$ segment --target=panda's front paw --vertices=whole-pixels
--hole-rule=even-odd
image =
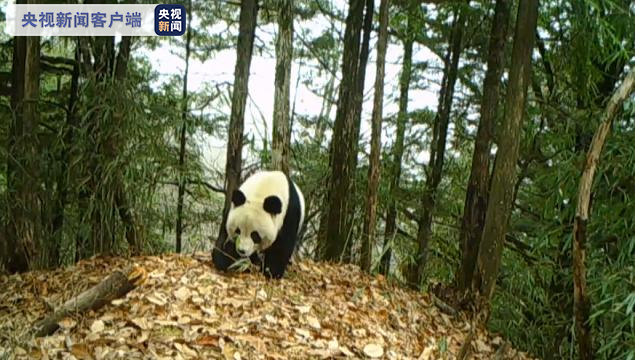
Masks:
[[[263,271],[264,276],[268,279],[280,279],[283,277],[284,273],[284,269],[276,269],[274,266],[273,270],[271,267],[265,267],[264,266]]]
[[[223,250],[216,247],[212,250],[212,261],[214,265],[218,270],[222,271],[226,271],[235,261],[235,260],[239,258],[231,248],[225,246]]]

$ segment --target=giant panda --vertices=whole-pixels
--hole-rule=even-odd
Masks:
[[[300,234],[305,215],[305,201],[302,193],[298,186],[286,175],[280,171],[260,171],[247,178],[238,189],[231,194],[231,204],[225,227],[228,236],[224,244],[219,248],[217,244],[213,251],[213,263],[217,269],[224,271],[239,258],[250,258],[251,262],[259,266],[266,277],[279,279],[283,276],[289,263]],[[264,255],[263,262],[258,255]]]

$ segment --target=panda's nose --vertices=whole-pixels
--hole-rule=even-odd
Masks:
[[[238,248],[236,250],[238,254],[242,257],[246,256],[247,253],[246,250],[245,250]]]

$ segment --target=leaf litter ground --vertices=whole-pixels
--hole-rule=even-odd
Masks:
[[[70,268],[0,277],[0,358],[35,359],[320,359],[328,358],[455,359],[470,332],[470,323],[464,318],[447,315],[435,306],[428,295],[404,289],[385,281],[383,277],[366,275],[356,266],[301,261],[292,265],[281,281],[267,281],[261,274],[251,273],[230,275],[218,273],[211,264],[209,256],[198,254],[193,256],[168,254],[131,258],[96,258],[83,261]],[[98,283],[110,273],[133,263],[147,271],[147,282],[101,309],[63,319],[57,332],[48,337],[32,338],[31,325],[68,299]],[[480,328],[472,332],[470,348],[471,359],[531,359],[528,355],[514,350],[501,338]]]

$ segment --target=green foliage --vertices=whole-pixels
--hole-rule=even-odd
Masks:
[[[573,319],[571,237],[581,165],[600,113],[624,68],[633,67],[635,23],[630,2],[615,0],[541,1],[537,49],[534,53],[533,76],[522,137],[517,194],[495,294],[489,326],[519,347],[545,359],[569,359],[577,357]],[[145,253],[173,251],[178,178],[178,138],[181,121],[183,73],[160,74],[153,68],[155,59],[144,57],[139,49],[169,48],[174,55],[184,58],[184,38],[137,38],[125,83],[96,82],[82,74],[76,114],[79,118],[70,144],[65,140],[71,68],[56,73],[46,72],[41,77],[39,138],[43,220],[51,225],[62,191],[66,191],[59,249],[62,264],[75,262],[78,239],[91,237],[96,214],[114,241],[113,253],[126,253],[125,228],[116,210],[114,195],[118,175],[142,233]],[[587,275],[592,304],[591,320],[597,359],[635,359],[635,147],[635,101],[631,100],[616,121],[601,158],[593,190],[591,218],[588,226]],[[329,144],[338,84],[344,74],[340,74],[344,10],[330,0],[296,1],[294,69],[299,69],[299,83],[324,100],[320,114],[293,113],[291,171],[307,200],[307,225],[299,256],[315,257],[321,212],[324,208],[329,171]],[[419,211],[436,109],[422,108],[419,90],[437,91],[451,18],[457,3],[415,6],[413,31],[408,29],[406,2],[399,2],[390,8],[391,49],[408,37],[415,38],[415,53],[402,173],[396,197],[398,233],[389,243],[393,254],[391,278],[401,279],[400,270],[414,261]],[[462,53],[443,177],[437,196],[426,273],[427,282],[451,284],[461,257],[458,238],[481,98],[493,2],[469,2],[465,49]],[[186,114],[188,143],[183,174],[187,181],[185,197],[185,251],[208,250],[220,222],[224,196],[217,191],[225,175],[205,162],[207,141],[226,141],[232,84],[214,80],[188,95],[190,111]],[[192,62],[211,60],[221,51],[234,49],[238,26],[238,7],[233,2],[193,0]],[[395,129],[396,114],[385,111],[378,212],[377,241],[372,251],[375,264],[383,252],[385,218]],[[361,134],[359,165],[354,175],[352,262],[357,261],[366,193],[368,164],[368,134]],[[268,114],[261,114],[256,127],[245,132],[246,173],[270,163]],[[74,39],[45,38],[42,54],[73,59]],[[0,96],[0,157],[7,158],[9,98]],[[275,1],[264,1],[257,36],[269,32],[276,20]],[[12,39],[0,32],[0,74],[11,71]],[[0,208],[7,207],[6,161],[0,161]],[[396,79],[387,79],[385,104],[394,104],[398,98]],[[117,139],[115,155],[103,156],[110,139]],[[304,23],[316,17],[331,25],[314,28]],[[258,40],[261,53],[271,54],[275,45]],[[44,233],[44,243],[59,234]],[[439,348],[447,349],[446,339],[440,337]],[[119,115],[123,116],[117,127],[112,124]],[[422,59],[421,52],[437,55]],[[244,271],[247,262],[235,265]],[[504,79],[501,90],[504,95],[507,83]],[[91,176],[99,169],[99,179]]]
[[[611,93],[626,58],[634,56],[632,34],[624,31],[633,21],[627,24],[624,9],[615,2],[605,1],[596,2],[576,1],[564,13],[561,2],[543,3],[542,37],[552,36],[556,41],[545,42],[540,61],[534,65],[534,74],[543,87],[534,87],[534,95],[539,101],[530,103],[521,152],[520,174],[524,179],[520,186],[511,224],[511,233],[525,245],[520,248],[508,243],[492,314],[492,328],[505,334],[519,346],[530,350],[544,358],[574,358],[577,350],[573,322],[571,235],[582,162],[591,137],[596,128],[603,104]],[[634,318],[624,305],[634,289],[632,275],[635,262],[632,250],[633,203],[631,199],[635,190],[630,184],[634,169],[631,150],[633,113],[631,103],[617,121],[601,157],[593,191],[587,245],[587,278],[592,305],[591,322],[597,357],[603,359],[626,359],[635,356],[632,337]],[[557,23],[546,14],[559,12]],[[561,56],[562,52],[570,53],[572,61]]]

